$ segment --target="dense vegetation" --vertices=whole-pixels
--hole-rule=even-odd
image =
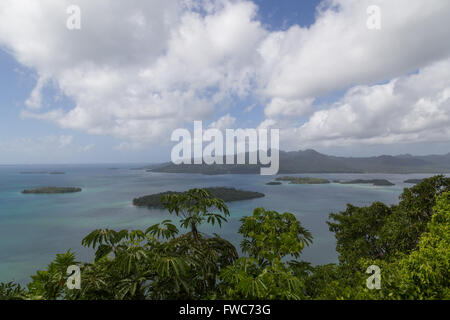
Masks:
[[[271,182],[266,183],[266,185],[280,185],[283,183],[275,181],[271,181]]]
[[[404,181],[404,183],[415,184],[419,183],[423,181],[423,179],[408,179]]]
[[[220,199],[226,202],[238,201],[264,197],[265,195],[262,193],[250,191],[239,190],[234,188],[220,187],[213,187],[209,188],[204,188],[212,197]],[[168,192],[159,193],[145,196],[133,199],[133,205],[141,207],[146,207],[163,208],[164,204],[161,200],[163,196],[168,195],[172,195],[183,194],[180,192],[166,191]]]
[[[81,192],[82,190],[81,188],[75,187],[39,187],[41,188],[29,189],[23,190],[22,193],[27,194],[51,194],[66,193],[70,193]]]
[[[95,249],[95,260],[89,263],[78,262],[71,251],[61,254],[43,271],[37,271],[26,289],[13,283],[0,284],[0,298],[7,299],[450,299],[450,178],[435,176],[403,191],[399,204],[390,206],[377,202],[368,207],[347,206],[346,211],[330,214],[329,228],[336,235],[339,263],[315,266],[301,260],[302,250],[312,242],[312,236],[291,213],[280,213],[259,208],[254,210],[253,215],[242,218],[239,232],[243,237],[241,248],[244,255],[240,257],[232,244],[219,236],[203,234],[199,229],[203,223],[221,226],[229,215],[228,209],[223,200],[215,198],[206,190],[194,189],[184,193],[164,195],[162,201],[168,212],[180,218],[180,227],[187,230],[183,234],[169,219],[143,230],[95,230],[83,239],[82,244]],[[81,288],[69,290],[66,284],[68,266],[76,264],[81,268]],[[369,275],[365,272],[371,264],[381,267],[381,288],[371,290],[365,285]]]
[[[395,185],[395,184],[385,179],[373,179],[369,180],[357,179],[355,180],[340,182],[342,184],[372,184],[375,186],[391,186]]]
[[[289,181],[290,184],[326,184],[330,183],[330,181],[326,179],[319,178],[303,177],[296,177],[286,176],[284,177],[280,177],[275,180],[280,181]]]

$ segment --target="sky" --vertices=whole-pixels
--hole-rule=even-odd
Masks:
[[[273,0],[139,0],[123,1],[101,0],[1,0],[0,8],[0,164],[161,162],[169,160],[171,148],[176,144],[169,139],[176,128],[193,129],[193,121],[202,121],[204,126],[218,129],[257,128],[280,129],[280,148],[286,151],[312,149],[329,154],[345,156],[366,156],[386,154],[444,154],[450,151],[450,2],[439,0],[327,0],[321,1]],[[80,21],[80,28],[67,28],[68,21]],[[73,5],[79,8],[79,18],[67,9]]]

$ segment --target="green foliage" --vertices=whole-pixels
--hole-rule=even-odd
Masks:
[[[406,253],[416,248],[422,233],[427,231],[428,223],[430,222],[436,198],[444,192],[450,191],[450,179],[442,175],[438,175],[424,180],[420,183],[410,188],[405,189],[400,198],[400,202],[398,206],[393,207],[393,214],[387,220],[383,231],[386,243],[397,251]]]
[[[361,258],[374,259],[389,259],[394,258],[401,253],[408,253],[416,247],[419,241],[421,234],[427,230],[427,223],[431,220],[433,206],[435,205],[435,198],[445,191],[449,191],[450,179],[443,176],[436,176],[425,180],[410,189],[405,189],[400,198],[400,203],[389,207],[382,203],[374,203],[368,207],[359,207],[348,205],[345,211],[335,214],[330,214],[331,221],[327,222],[331,231],[335,233],[337,244],[337,250],[340,254],[339,260],[353,269],[357,266],[356,262]]]
[[[145,233],[147,233],[152,236],[156,236],[158,238],[170,239],[171,238],[178,234],[178,230],[175,225],[171,224],[171,220],[165,220],[161,222],[161,223],[153,225],[146,229]]]
[[[337,244],[336,249],[340,254],[339,261],[349,265],[354,265],[356,261],[364,257],[374,259],[383,258],[389,248],[385,247],[382,239],[380,236],[380,232],[385,223],[385,219],[391,214],[391,209],[382,203],[377,202],[368,207],[356,207],[351,205],[347,205],[347,209],[339,214],[330,214],[330,218],[336,222],[327,222],[331,231],[335,233]]]
[[[416,300],[423,299],[450,299],[450,238],[450,191],[442,192],[440,188],[436,188],[435,200],[425,198],[423,202],[415,197],[416,201],[423,205],[428,199],[428,204],[435,203],[429,213],[430,219],[426,226],[426,231],[420,235],[417,244],[413,250],[396,251],[396,254],[388,258],[384,257],[375,258],[367,256],[363,256],[352,265],[352,272],[349,272],[348,263],[339,265],[333,272],[327,272],[320,278],[333,276],[330,287],[318,285],[319,290],[313,293],[317,298],[334,299],[412,299]],[[365,271],[369,265],[376,265],[381,268],[382,280],[381,290],[369,290],[365,285],[366,276]],[[308,280],[311,281],[319,275],[316,271]],[[410,190],[403,195],[411,195]],[[425,210],[429,206],[423,206]]]
[[[256,208],[251,217],[245,217],[241,219],[242,225],[238,231],[243,235],[244,239],[241,243],[242,251],[255,258],[260,260],[262,264],[267,261],[271,261],[276,258],[280,259],[287,255],[291,255],[297,258],[300,254],[304,247],[312,243],[312,236],[310,232],[303,227],[293,214],[289,213],[280,214],[275,211],[268,211],[263,208]]]
[[[197,227],[206,221],[208,223],[214,225],[216,222],[220,227],[222,223],[227,221],[225,217],[229,215],[229,211],[223,200],[217,198],[213,198],[208,190],[198,189],[192,189],[184,193],[175,194],[167,194],[161,197],[161,201],[166,209],[170,212],[182,217],[180,221],[182,227],[191,229],[194,240],[198,242],[199,238]],[[217,209],[220,212],[212,212]]]
[[[55,260],[49,264],[46,270],[37,272],[36,274],[31,276],[32,280],[28,285],[28,289],[31,296],[37,298],[50,299],[54,299],[68,294],[68,288],[65,286],[68,276],[66,272],[69,266],[78,264],[75,260],[75,254],[69,250],[63,254],[57,254]]]
[[[409,275],[409,281],[404,282],[408,284],[414,298],[421,299],[450,299],[450,201],[450,192],[446,192],[439,197],[433,210],[434,214],[431,221],[428,226],[429,231],[421,236],[417,250],[414,251],[408,256],[400,262],[402,270]]]
[[[261,266],[257,260],[253,258],[242,257],[232,266],[227,267],[221,274],[221,278],[223,279],[222,290],[226,299],[300,299],[304,297],[303,291],[304,285],[289,267],[276,258],[269,264],[265,266]]]
[[[0,283],[0,300],[22,300],[26,298],[27,292],[24,288],[19,285],[12,282],[7,282],[9,283]]]
[[[383,298],[402,299],[450,299],[450,192],[445,192],[437,197],[436,203],[431,214],[432,218],[427,227],[428,231],[421,235],[417,248],[408,255],[404,255],[395,261],[391,263],[376,261],[375,264],[379,263],[383,265],[382,270],[388,277],[382,290],[377,294]]]
[[[233,299],[299,299],[303,297],[303,284],[295,274],[290,265],[281,260],[288,255],[298,257],[305,246],[312,242],[312,237],[309,231],[303,228],[293,214],[289,213],[280,214],[275,211],[268,211],[263,208],[256,208],[251,217],[245,217],[241,219],[242,225],[239,231],[244,238],[241,244],[242,251],[249,254],[249,257],[242,257],[233,265],[226,268],[220,275],[224,282],[222,287],[226,297]]]

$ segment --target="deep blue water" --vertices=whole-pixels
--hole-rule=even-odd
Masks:
[[[85,261],[92,259],[92,250],[81,246],[81,239],[95,228],[145,228],[170,216],[162,210],[152,210],[133,207],[131,201],[136,197],[169,190],[182,191],[195,187],[222,186],[232,186],[240,189],[263,192],[267,196],[263,198],[229,203],[231,216],[221,229],[206,227],[199,228],[202,232],[210,233],[215,232],[223,236],[238,246],[240,241],[237,231],[240,225],[239,219],[244,216],[251,215],[254,208],[263,207],[281,212],[293,212],[304,226],[312,232],[314,239],[313,245],[305,249],[301,258],[314,264],[323,264],[337,261],[334,236],[328,229],[326,222],[329,213],[345,209],[347,203],[358,205],[369,205],[376,200],[389,204],[396,203],[404,187],[412,186],[403,183],[405,179],[427,177],[432,175],[415,174],[405,175],[381,174],[319,174],[297,175],[321,177],[333,180],[386,178],[397,185],[390,187],[379,187],[368,185],[343,185],[334,183],[323,185],[292,185],[268,186],[264,184],[275,178],[256,175],[231,175],[209,176],[193,174],[177,174],[151,173],[144,170],[129,170],[136,165],[114,165],[115,170],[108,169],[113,165],[88,165],[68,166],[54,165],[52,166],[0,166],[0,282],[13,281],[28,283],[30,275],[43,268],[54,258],[56,253],[64,252],[70,248],[77,253],[77,260]],[[21,190],[41,186],[78,186],[84,189],[81,193],[45,195],[21,194]],[[20,174],[24,171],[65,171],[65,175],[35,174]]]

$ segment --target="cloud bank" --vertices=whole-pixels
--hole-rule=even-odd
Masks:
[[[307,28],[294,25],[284,31],[268,31],[258,19],[258,8],[252,1],[195,1],[135,0],[131,1],[3,0],[0,4],[0,45],[14,56],[19,63],[35,71],[38,76],[36,86],[24,104],[23,116],[50,121],[64,128],[117,137],[126,144],[159,143],[169,140],[172,130],[195,120],[214,120],[214,126],[235,125],[236,116],[228,111],[218,119],[213,119],[217,111],[249,99],[256,101],[265,119],[259,126],[281,128],[282,148],[295,148],[306,145],[347,145],[361,143],[399,143],[423,141],[448,141],[450,122],[449,92],[450,88],[450,1],[424,0],[324,0],[317,9],[315,23]],[[60,92],[74,101],[74,108],[64,108],[55,104],[49,108],[42,107],[42,91],[48,83],[54,83]],[[67,7],[74,4],[81,8],[82,30],[66,29]],[[367,29],[367,8],[377,4],[381,10],[381,30]],[[344,91],[343,97],[331,103],[316,103],[321,97]]]

